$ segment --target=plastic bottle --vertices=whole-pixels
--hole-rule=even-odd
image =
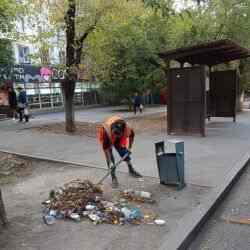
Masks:
[[[156,225],[161,225],[159,226],[165,225],[166,221],[161,219],[157,219],[154,221]]]
[[[49,212],[49,215],[52,216],[56,217],[57,213],[57,210],[52,210],[52,208]]]
[[[89,220],[93,220],[91,221],[96,225],[100,223],[101,223],[101,219],[98,215],[94,214],[90,214],[87,216],[91,219]]]
[[[81,220],[80,215],[76,213],[72,213],[70,216],[70,218],[76,222],[79,222]]]
[[[96,209],[94,208],[96,208],[96,206],[89,204],[84,208],[89,211]]]
[[[135,207],[131,208],[123,207],[121,210],[121,211],[123,214],[125,218],[125,220],[129,221],[131,220],[140,219],[141,217],[141,213],[139,209]]]
[[[152,195],[151,194],[151,193],[144,191],[135,191],[134,194],[139,197],[143,198],[150,199]]]
[[[131,210],[129,208],[125,207],[124,206],[121,210],[121,211],[123,214],[126,220],[130,219]]]
[[[54,224],[56,220],[54,216],[48,215],[44,215],[43,218],[45,224],[50,225]]]
[[[142,216],[140,210],[139,209],[135,207],[136,208],[132,208],[130,212],[130,219],[135,220],[133,219],[137,220],[141,219]]]

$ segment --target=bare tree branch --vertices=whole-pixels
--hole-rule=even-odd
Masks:
[[[84,41],[86,40],[90,33],[94,31],[95,30],[97,25],[99,21],[103,15],[105,11],[108,7],[108,6],[105,8],[104,8],[97,13],[96,14],[94,22],[84,33],[76,42],[76,44],[78,47],[76,50],[76,63],[77,65],[81,63],[81,59],[83,46]]]

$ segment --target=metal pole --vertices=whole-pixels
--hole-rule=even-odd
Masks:
[[[51,82],[49,83],[50,89],[50,97],[51,107],[54,108],[53,96],[52,87],[51,83],[52,85],[52,83]]]
[[[41,95],[40,90],[40,83],[38,83],[38,96],[40,109],[42,109]]]

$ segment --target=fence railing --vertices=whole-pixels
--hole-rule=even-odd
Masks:
[[[27,97],[30,109],[52,109],[64,106],[63,96],[60,83],[31,83],[27,84],[21,85],[25,90],[27,94]],[[98,92],[98,87],[94,86],[91,86],[91,84],[84,82],[80,82],[76,84],[74,100],[74,105],[93,105],[100,104],[100,100]],[[20,86],[20,84],[17,85]]]

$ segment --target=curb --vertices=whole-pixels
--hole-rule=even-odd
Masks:
[[[108,171],[108,168],[98,165],[99,166],[89,165],[83,164],[78,162],[61,160],[38,156],[28,154],[20,153],[4,150],[3,151],[0,147],[0,153],[10,154],[13,155],[23,158],[29,158],[27,159],[42,161],[49,162],[57,164],[65,164],[70,166],[71,167],[79,167],[90,168],[99,170]],[[158,178],[153,176],[143,175],[143,177],[148,178],[154,179],[158,180]],[[121,171],[117,169],[116,171],[123,174],[127,172]]]
[[[0,149],[0,153],[10,154],[13,155],[23,158],[28,158],[33,160],[44,161],[60,164],[74,165],[79,167],[83,167],[99,169],[108,170],[103,167],[99,166],[100,167],[88,165],[82,164],[78,162],[69,161],[61,160],[58,159],[58,160],[50,158],[38,156],[36,156],[28,154],[14,152]]]
[[[191,212],[179,220],[177,227],[177,229],[164,238],[159,250],[183,250],[187,249],[190,244],[195,238],[199,232],[201,228],[213,213],[216,209],[220,203],[226,196],[234,184],[235,184],[242,174],[250,160],[250,152],[248,152],[237,162],[225,178],[221,185],[215,188],[215,190],[197,207]]]

